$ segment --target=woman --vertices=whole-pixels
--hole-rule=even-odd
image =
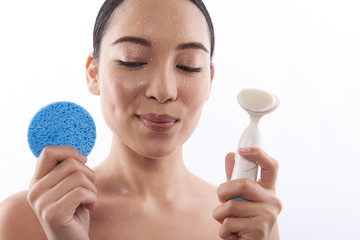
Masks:
[[[5,200],[0,209],[0,239],[183,239],[278,239],[276,220],[282,205],[275,195],[277,162],[259,149],[242,149],[241,154],[248,159],[257,163],[262,167],[261,177],[258,183],[242,179],[224,183],[218,189],[195,176],[186,169],[182,157],[182,146],[196,128],[204,103],[208,99],[215,68],[211,62],[214,46],[214,36],[211,20],[201,1],[175,0],[127,0],[123,1],[106,1],[100,11],[94,29],[94,52],[87,57],[86,75],[89,92],[100,97],[103,116],[113,135],[112,145],[108,157],[93,170],[85,166],[86,158],[73,148],[63,146],[47,147],[41,152],[29,191],[17,194]],[[229,179],[234,161],[234,152],[226,156],[226,171]],[[240,195],[248,200],[228,200]]]

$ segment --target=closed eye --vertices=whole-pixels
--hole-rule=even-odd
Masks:
[[[127,62],[119,60],[117,61],[120,66],[128,67],[129,68],[138,68],[143,66],[147,64],[148,63],[142,62]]]
[[[176,67],[181,70],[186,71],[184,72],[197,73],[201,72],[201,68],[195,68],[186,66],[178,65]]]

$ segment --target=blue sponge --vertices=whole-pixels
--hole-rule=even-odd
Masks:
[[[80,106],[74,103],[65,101],[63,102],[56,102],[48,105],[39,110],[31,120],[27,134],[29,146],[33,154],[38,158],[44,147],[49,146],[62,145],[71,146],[77,149],[83,156],[88,156],[94,146],[96,137],[96,130],[94,121],[88,112]]]

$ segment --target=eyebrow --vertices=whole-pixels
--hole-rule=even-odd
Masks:
[[[193,49],[199,49],[204,51],[208,53],[209,53],[208,49],[202,44],[198,42],[191,42],[187,43],[184,43],[177,46],[176,50]]]
[[[111,44],[113,45],[120,44],[118,43],[128,42],[137,44],[142,45],[147,47],[151,47],[152,45],[150,41],[143,38],[136,37],[130,36],[125,36],[119,38]],[[202,44],[198,42],[188,42],[190,43],[185,43],[181,44],[176,47],[176,50],[195,49],[199,49],[209,53],[208,49]]]
[[[129,42],[142,45],[147,47],[151,47],[152,46],[151,42],[147,40],[142,38],[129,36],[125,36],[125,37],[118,38],[117,40],[112,43],[112,45],[114,45],[125,42]]]

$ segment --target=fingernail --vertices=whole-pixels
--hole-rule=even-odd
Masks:
[[[242,147],[238,149],[240,150],[239,151],[242,153],[246,153],[244,154],[252,152],[252,149],[248,147]]]
[[[82,154],[80,154],[80,157],[83,163],[86,163],[88,159],[87,158],[87,157]]]

